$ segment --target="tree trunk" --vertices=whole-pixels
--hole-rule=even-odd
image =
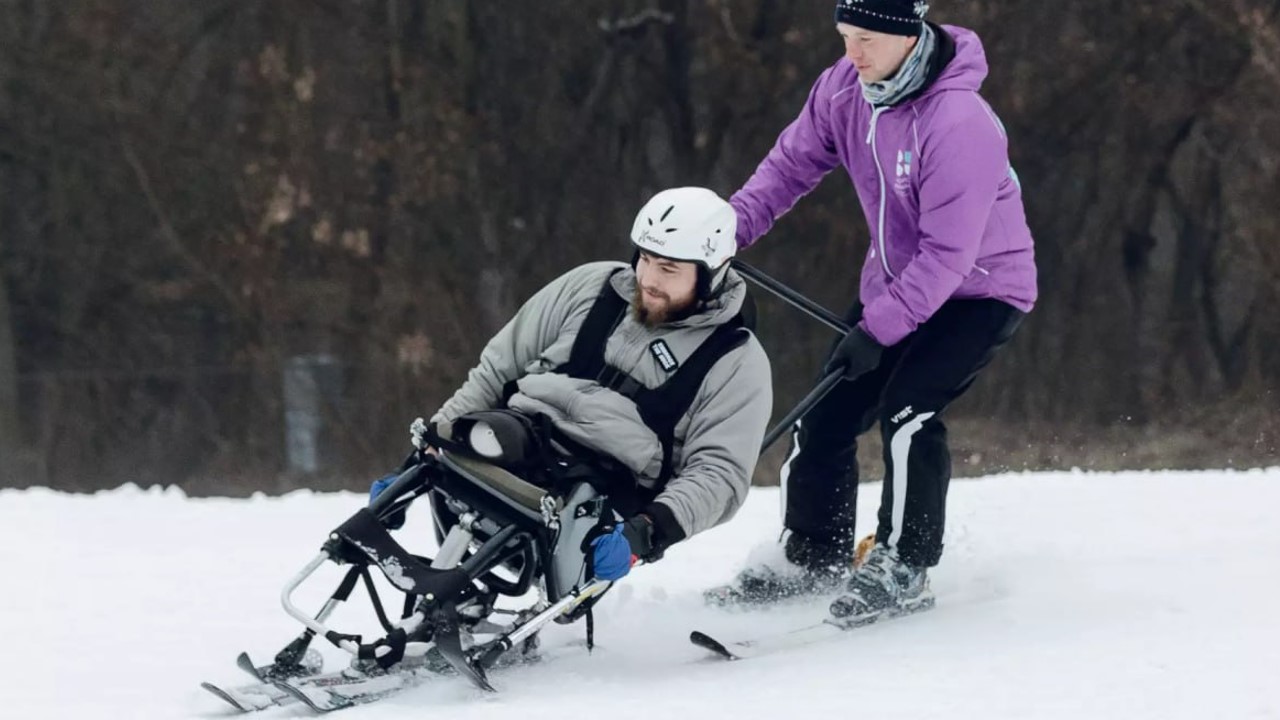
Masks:
[[[7,287],[4,274],[0,271],[0,487],[14,485],[18,471],[17,456],[22,445],[19,431],[16,350],[13,337]]]

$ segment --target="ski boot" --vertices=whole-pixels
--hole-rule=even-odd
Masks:
[[[934,607],[935,598],[929,586],[927,568],[912,566],[902,561],[895,550],[883,545],[875,545],[846,583],[846,592],[831,604],[830,611],[838,624],[853,627]]]
[[[704,591],[704,600],[709,604],[724,607],[740,606],[744,607],[765,606],[784,601],[805,599],[835,593],[853,572],[855,563],[867,540],[859,543],[856,551],[852,552],[846,547],[815,542],[795,533],[789,533],[784,544],[785,561],[751,566],[739,573],[732,583]]]

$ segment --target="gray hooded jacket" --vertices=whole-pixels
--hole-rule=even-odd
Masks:
[[[640,485],[653,489],[661,470],[662,448],[659,439],[643,422],[633,401],[597,383],[550,372],[568,361],[577,334],[609,274],[624,267],[610,279],[611,288],[624,298],[632,298],[636,282],[634,271],[621,262],[598,262],[580,266],[559,277],[530,298],[486,346],[463,386],[445,403],[432,420],[450,422],[470,412],[500,407],[505,384],[516,379],[519,392],[509,399],[508,407],[526,413],[543,413],[552,418],[558,429],[574,440],[617,459],[631,469]],[[708,373],[687,414],[675,427],[674,473],[648,510],[667,545],[729,520],[745,499],[772,408],[771,371],[767,356],[754,335],[722,357]],[[724,291],[698,314],[649,330],[628,312],[607,341],[603,359],[652,389],[671,375],[650,351],[650,343],[662,338],[681,364],[720,325],[732,319],[741,309],[746,292],[744,279],[730,270]]]

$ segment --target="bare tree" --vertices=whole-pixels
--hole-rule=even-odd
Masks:
[[[18,472],[17,456],[23,445],[19,426],[16,353],[5,273],[0,269],[0,484],[12,484],[8,479]]]
[[[0,3],[0,238],[0,456],[11,457],[19,435],[62,487],[85,488],[125,481],[180,483],[204,491],[354,483],[402,452],[405,420],[434,410],[465,375],[482,344],[526,296],[574,263],[627,256],[626,232],[640,202],[669,184],[704,184],[726,194],[742,184],[804,102],[812,81],[842,53],[825,9],[777,0],[550,0],[541,4],[304,1],[122,4],[106,0],[18,1]],[[975,471],[1005,464],[1077,465],[1059,451],[1069,430],[1104,463],[1130,463],[1126,442],[1185,430],[1213,439],[1161,456],[1170,464],[1244,462],[1275,447],[1274,390],[1280,383],[1280,304],[1280,217],[1266,209],[1280,190],[1275,0],[1069,1],[1058,3],[948,3],[935,19],[975,28],[983,38],[992,71],[983,90],[1006,124],[1040,259],[1041,302],[1014,342],[952,416],[988,428],[976,443],[1006,448]],[[834,309],[852,301],[868,232],[845,176],[837,170],[750,251],[747,259]],[[327,442],[343,460],[322,478],[285,474],[282,376],[291,356],[332,357],[342,388],[326,405]],[[779,409],[807,390],[830,336],[761,296],[761,337],[772,356]],[[38,381],[17,387],[17,368],[40,368]]]

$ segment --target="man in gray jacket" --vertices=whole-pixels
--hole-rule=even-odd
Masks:
[[[636,251],[633,263],[597,262],[576,267],[537,292],[489,342],[467,379],[431,420],[450,423],[469,413],[504,406],[528,415],[545,414],[565,437],[624,465],[633,475],[644,504],[611,535],[596,540],[596,567],[618,567],[617,577],[625,575],[633,557],[652,561],[672,544],[731,519],[745,499],[772,407],[771,370],[766,354],[741,317],[747,290],[743,279],[729,267],[735,251],[736,214],[728,203],[706,188],[676,188],[660,192],[641,209],[630,235]]]

